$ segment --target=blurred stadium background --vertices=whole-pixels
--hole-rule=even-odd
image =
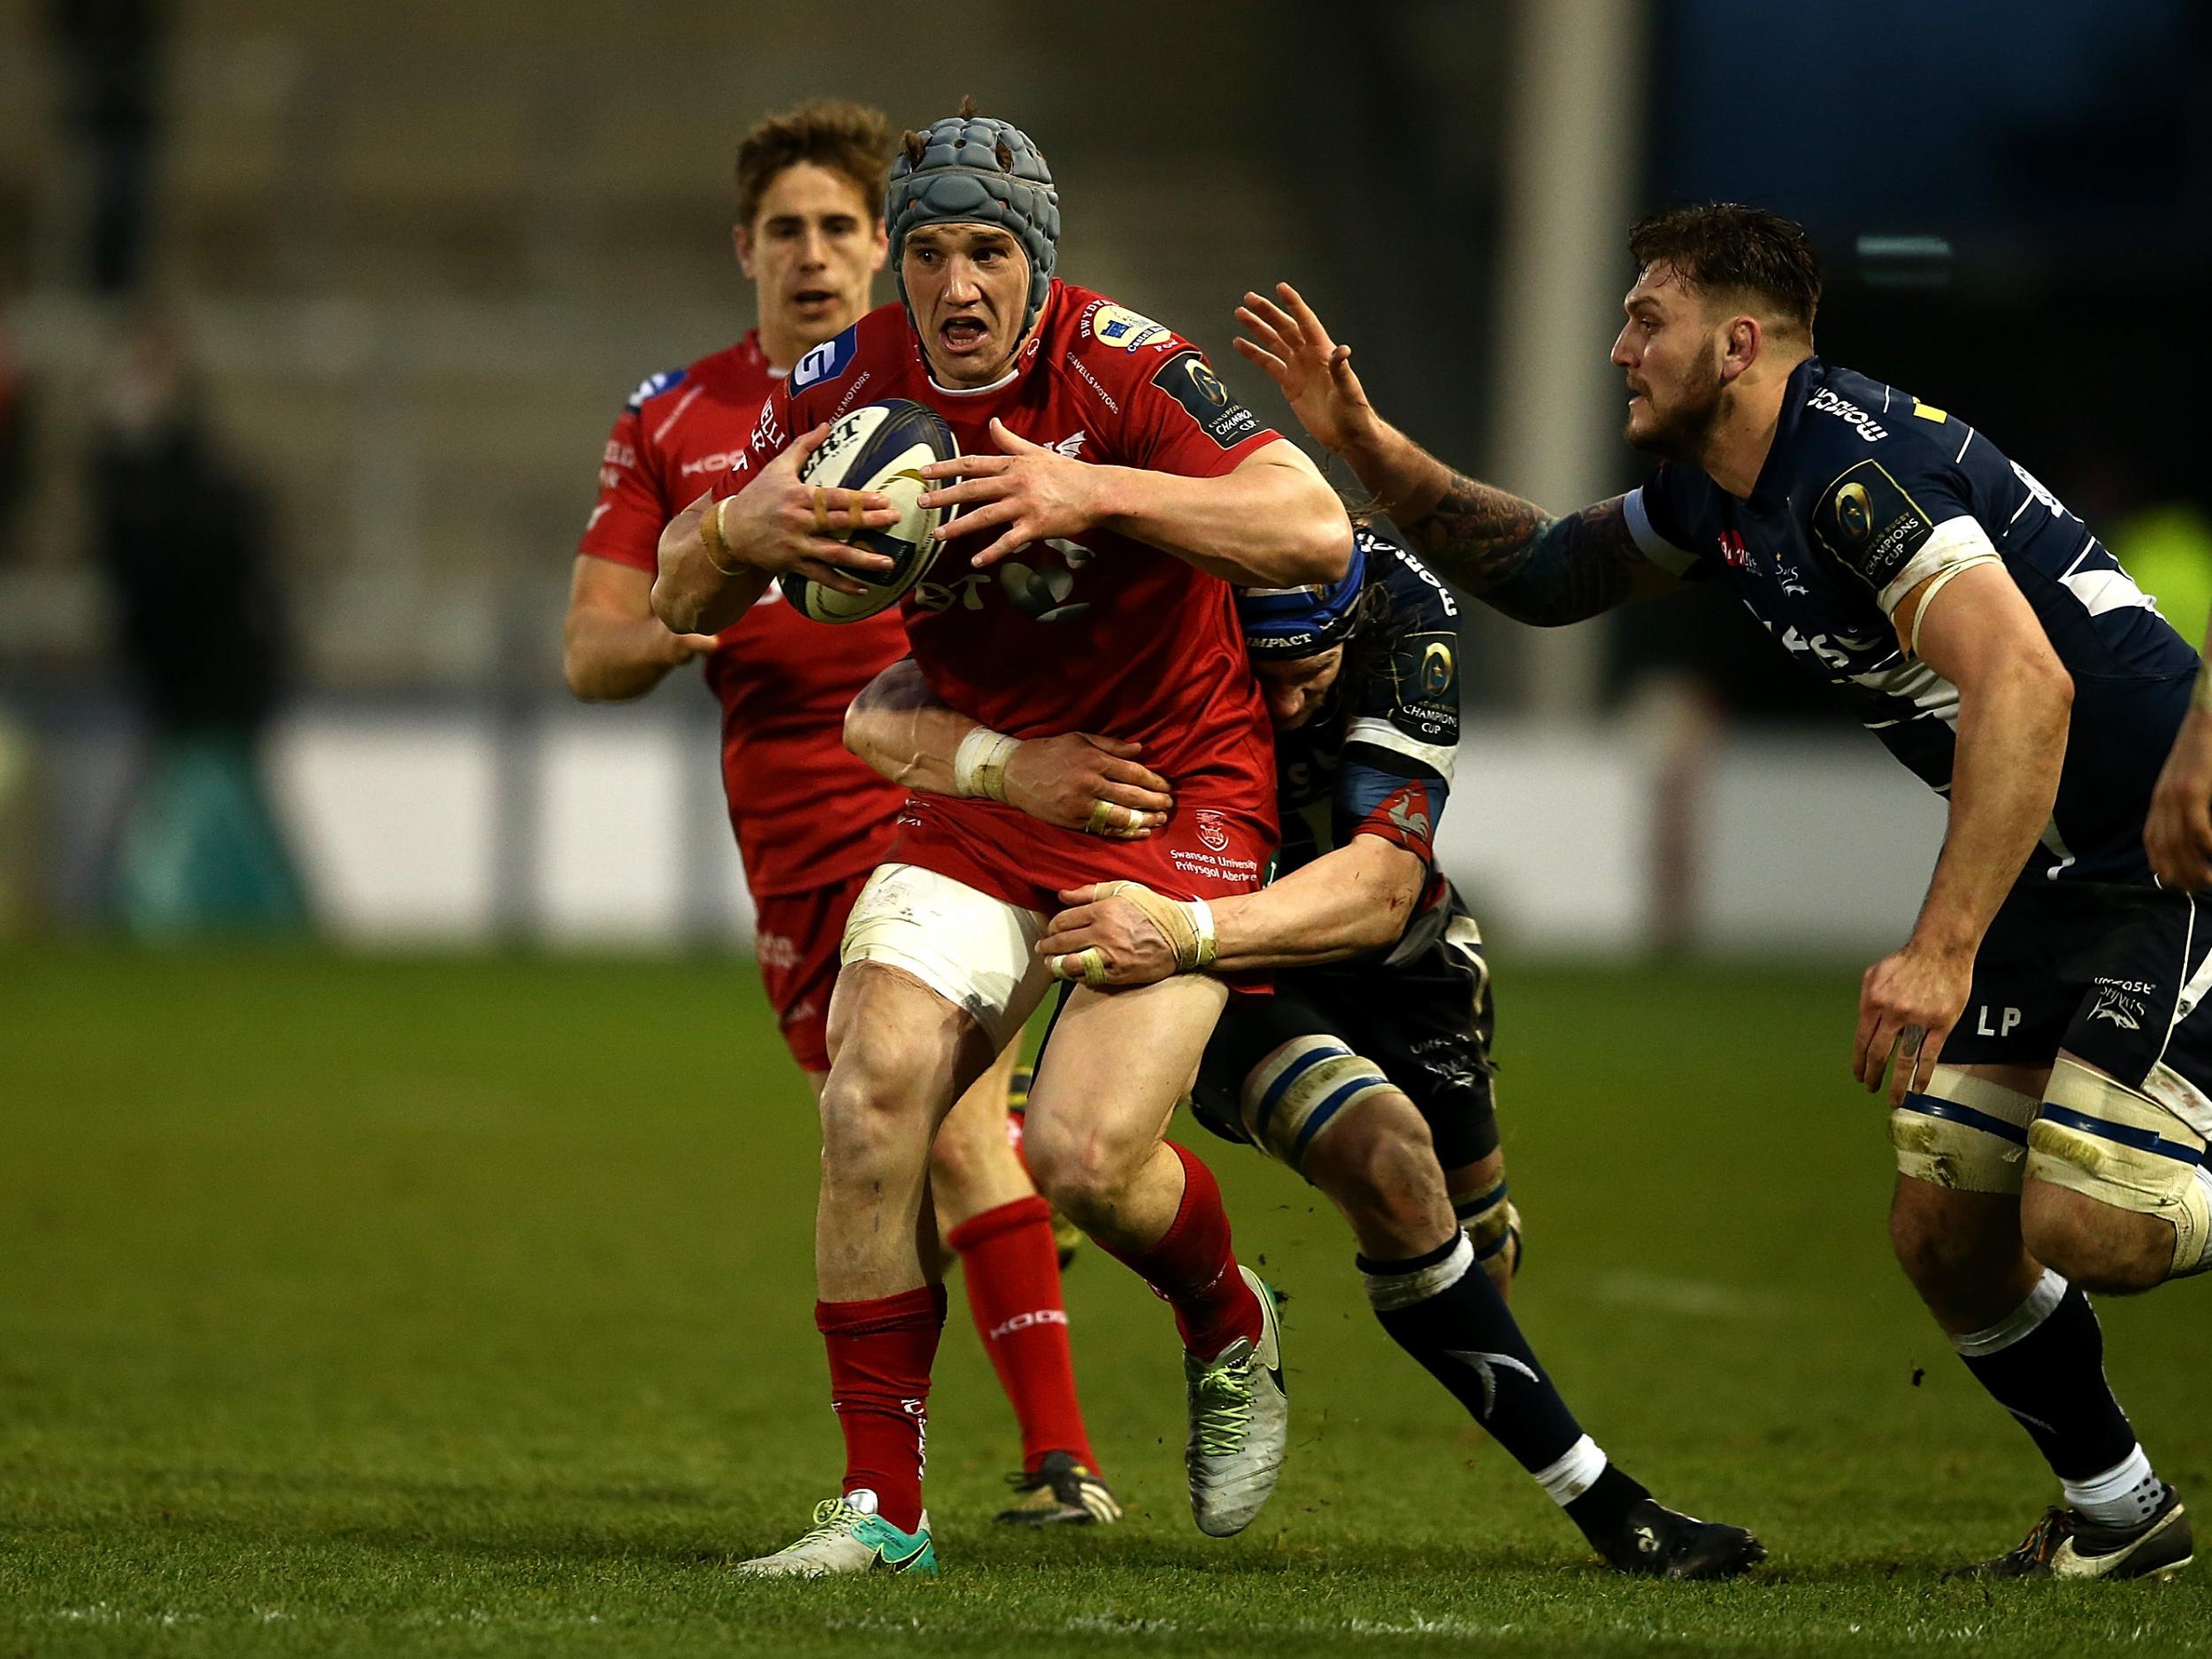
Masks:
[[[1626,277],[1620,227],[1649,202],[1722,195],[1771,204],[1809,222],[1830,262],[1824,347],[1985,423],[2102,533],[2193,637],[2212,597],[2212,529],[2190,328],[2212,267],[2212,150],[2202,8],[2182,0],[1773,7],[1751,0],[1408,0],[1380,8],[969,7],[954,71],[900,10],[672,3],[618,11],[554,0],[526,22],[477,0],[306,8],[253,0],[4,0],[0,36],[0,927],[171,933],[293,915],[345,941],[716,943],[741,939],[749,913],[716,795],[709,698],[687,683],[628,710],[574,707],[557,678],[558,617],[605,424],[639,379],[735,336],[750,305],[726,251],[733,137],[761,111],[832,88],[919,122],[969,89],[1041,135],[1068,204],[1067,269],[1194,334],[1263,411],[1274,398],[1225,349],[1241,289],[1293,277],[1350,341],[1378,403],[1440,452],[1558,506],[1633,482],[1605,349]],[[1452,863],[1497,933],[1526,951],[1870,950],[1898,935],[1925,877],[1940,811],[1713,595],[1545,638],[1473,613],[1466,805],[1448,819]],[[288,873],[219,764],[151,740],[197,674],[217,714],[260,744]],[[147,480],[118,457],[119,434],[165,405],[208,440],[193,478]],[[155,576],[131,560],[121,495],[178,526]]]

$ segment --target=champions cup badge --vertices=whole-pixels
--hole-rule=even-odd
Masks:
[[[1218,810],[1210,809],[1200,809],[1195,811],[1194,818],[1198,840],[1208,849],[1217,854],[1225,851],[1229,844],[1229,836]]]
[[[1845,534],[1855,541],[1863,541],[1871,529],[1872,511],[1868,493],[1862,484],[1852,482],[1845,485],[1838,491],[1834,503],[1839,523]]]
[[[1419,690],[1425,695],[1439,696],[1450,687],[1455,670],[1454,659],[1450,646],[1441,641],[1432,641],[1425,648],[1419,668]]]

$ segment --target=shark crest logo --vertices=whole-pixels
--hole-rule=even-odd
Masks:
[[[1509,1356],[1479,1351],[1447,1350],[1450,1356],[1469,1365],[1477,1374],[1483,1386],[1485,1400],[1482,1416],[1486,1423],[1494,1408],[1497,1390],[1497,1368],[1504,1368],[1525,1377],[1532,1383],[1539,1379],[1531,1366]]]

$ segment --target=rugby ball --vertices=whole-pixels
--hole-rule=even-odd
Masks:
[[[892,557],[894,565],[879,574],[854,571],[846,572],[869,588],[864,595],[842,594],[795,572],[779,578],[784,597],[803,615],[818,622],[835,624],[861,620],[894,605],[926,575],[939,549],[932,535],[950,510],[920,508],[918,499],[933,486],[918,470],[930,462],[957,457],[958,447],[949,426],[935,411],[910,400],[891,399],[859,407],[839,418],[825,442],[803,465],[798,477],[806,484],[877,492],[889,497],[903,516],[891,526],[846,534],[833,520],[830,534]]]

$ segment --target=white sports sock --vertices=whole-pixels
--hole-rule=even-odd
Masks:
[[[1549,1498],[1563,1508],[1591,1488],[1608,1466],[1608,1457],[1586,1432],[1556,1461],[1534,1472],[1533,1478]]]
[[[2148,1519],[2165,1498],[2165,1486],[2154,1473],[2139,1443],[2118,1465],[2084,1482],[2064,1481],[2062,1487],[2068,1504],[2086,1517],[2108,1527],[2133,1527]]]

